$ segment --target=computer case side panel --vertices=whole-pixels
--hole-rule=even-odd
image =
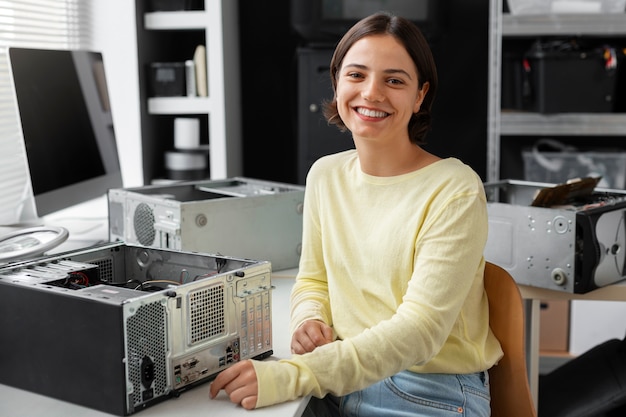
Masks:
[[[126,414],[126,403],[123,335],[121,327],[122,311],[119,306],[69,296],[61,292],[49,291],[35,287],[7,284],[4,279],[0,279],[0,291],[4,299],[0,306],[0,333],[3,341],[0,345],[0,383],[12,386],[118,415]]]

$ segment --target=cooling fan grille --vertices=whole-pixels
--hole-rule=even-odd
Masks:
[[[153,210],[147,203],[139,203],[136,208],[133,217],[133,223],[135,234],[139,243],[145,246],[151,246],[154,242],[156,233],[155,230],[155,219]]]
[[[159,397],[165,394],[167,386],[166,365],[167,348],[165,307],[160,302],[154,302],[139,307],[134,315],[128,318],[127,325],[128,372],[128,376],[133,388],[132,396],[134,405],[142,404],[146,400]],[[146,372],[145,365],[146,360],[150,361],[150,381],[151,388],[146,387]],[[144,394],[147,389],[151,395]],[[145,388],[142,392],[142,383]]]

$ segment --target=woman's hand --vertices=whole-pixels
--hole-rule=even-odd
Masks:
[[[333,341],[333,331],[331,327],[319,320],[308,320],[299,327],[296,330],[293,335],[291,345],[291,352],[297,354],[302,354],[313,351],[316,347],[324,345]]]
[[[211,384],[210,389],[210,397],[215,398],[220,390],[224,390],[232,402],[240,405],[244,408],[250,410],[255,408],[257,402],[258,392],[258,385],[257,376],[253,365],[250,360],[245,360],[237,363],[221,372]]]

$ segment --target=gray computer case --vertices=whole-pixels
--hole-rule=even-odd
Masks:
[[[539,190],[553,188],[555,184],[510,180],[504,180],[485,184],[488,199],[489,235],[485,253],[486,259],[506,269],[518,283],[570,293],[584,293],[623,280],[626,276],[626,190],[596,190],[584,201],[553,207],[539,207],[531,205]]]
[[[218,254],[270,261],[274,270],[297,268],[300,259],[302,232],[302,212],[305,187],[295,185],[238,177],[228,179],[183,182],[166,185],[152,185],[142,187],[110,190],[108,194],[110,237],[112,241],[119,240],[127,243],[180,250]]]

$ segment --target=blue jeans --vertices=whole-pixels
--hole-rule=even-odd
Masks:
[[[448,417],[452,416],[473,417],[490,417],[490,393],[488,372],[482,372],[471,374],[419,374],[408,371],[404,371],[364,389],[339,398],[329,395],[322,399],[312,398],[302,417],[417,417]]]

